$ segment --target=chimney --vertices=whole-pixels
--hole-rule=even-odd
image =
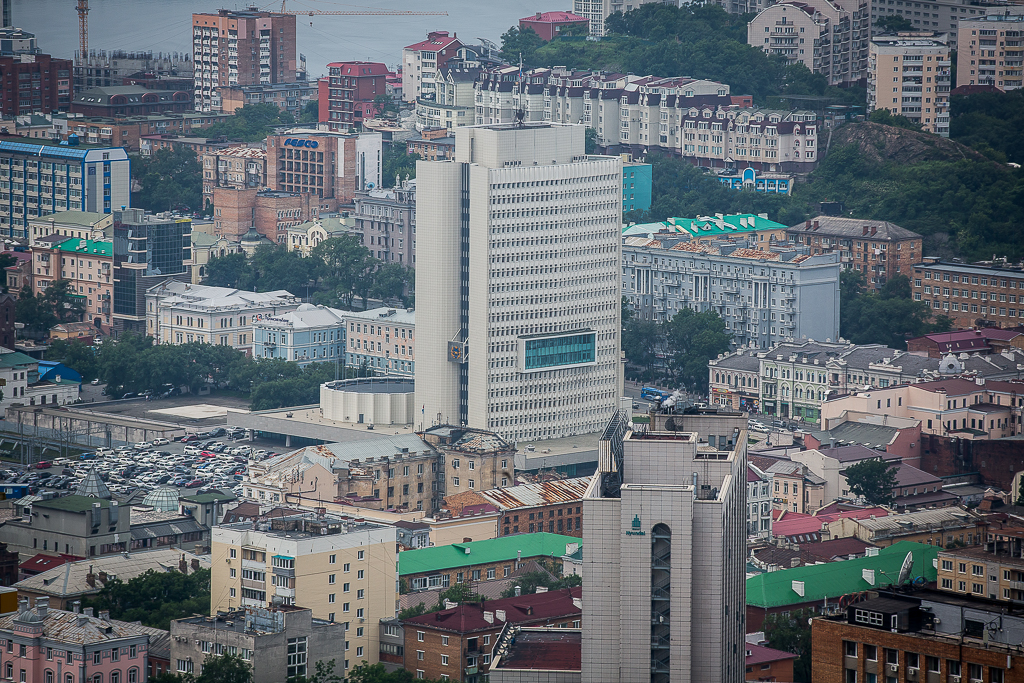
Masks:
[[[868,226],[862,226],[862,236],[867,236],[869,228]]]
[[[877,228],[876,226],[872,226],[871,229],[871,236],[875,236],[877,232]]]
[[[812,224],[811,220],[807,220],[805,223],[805,230],[810,230],[812,226]]]
[[[92,567],[90,565],[90,570],[86,576],[86,580],[87,584],[91,587],[96,587],[96,576],[91,572]]]
[[[181,555],[179,562],[178,569],[179,567],[179,572],[183,574],[188,574],[187,570],[188,566],[185,556]]]
[[[506,618],[506,614],[505,610],[496,610],[495,612],[495,616],[499,621],[504,622],[505,622]]]
[[[103,610],[99,612],[99,618],[105,621],[110,621],[110,614],[109,610]]]
[[[193,572],[198,571],[200,568],[200,564],[198,559],[194,558],[190,560],[190,565]]]
[[[18,603],[18,610],[19,614],[29,611],[29,601],[27,597],[22,597],[24,598],[19,598]]]
[[[514,593],[516,597],[520,597],[522,593],[522,591],[521,586],[517,585],[514,588]]]
[[[798,557],[795,557],[791,558],[790,563],[791,568],[795,568],[800,566],[800,558]]]
[[[80,613],[81,606],[81,602],[78,600],[76,600],[71,603],[71,611],[76,614]]]
[[[819,222],[816,218],[813,223],[814,230],[817,231],[819,228]]]
[[[107,581],[107,574],[106,572],[101,570],[98,574],[98,580],[99,580],[101,584],[105,585]]]
[[[86,617],[90,617],[90,618],[94,617],[94,608],[90,607],[86,607],[85,609],[84,607],[83,613]]]

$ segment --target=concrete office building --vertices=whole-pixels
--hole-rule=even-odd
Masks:
[[[807,247],[757,243],[743,240],[703,243],[659,235],[656,239],[625,237],[623,243],[622,294],[641,318],[656,321],[668,320],[681,310],[716,311],[724,320],[736,346],[753,346],[764,349],[792,338],[837,339],[839,335],[839,255],[833,253],[810,256]]]
[[[130,162],[124,148],[100,147],[69,147],[50,142],[17,142],[18,138],[0,140],[0,182],[9,188],[0,192],[0,233],[12,237],[27,237],[29,220],[60,211],[71,210],[109,214],[113,208],[130,205]]]
[[[1021,13],[1021,8],[1012,6],[1005,13],[962,19],[956,28],[957,44],[963,46],[957,53],[957,85],[993,85],[1004,91],[1022,88],[1022,67],[1024,55],[1022,36],[1024,29],[1024,17]]]
[[[723,683],[742,680],[744,669],[745,544],[746,536],[746,414],[703,410],[675,413],[670,409],[652,414],[649,428],[634,430],[625,412],[613,416],[600,440],[600,467],[584,497],[583,620],[582,681],[586,683],[627,681]]]
[[[902,115],[923,126],[923,130],[949,137],[949,100],[951,75],[950,50],[945,33],[920,32],[902,32],[897,35],[882,35],[871,38],[869,50],[868,91],[868,113],[877,109],[887,109],[895,115]]]
[[[211,613],[248,608],[266,609],[277,603],[311,608],[313,618],[342,623],[349,649],[345,662],[354,667],[365,660],[372,664],[378,660],[380,619],[394,617],[397,594],[397,574],[395,558],[396,533],[394,528],[351,518],[295,511],[293,515],[275,518],[255,526],[250,522],[219,525],[212,530]],[[335,671],[340,675],[348,674],[339,655]]]
[[[419,251],[417,301],[420,313],[433,323],[422,331],[417,357],[417,405],[422,405],[426,424],[445,423],[488,429],[511,441],[546,439],[600,431],[616,408],[622,390],[619,346],[620,306],[621,157],[584,155],[584,127],[542,123],[522,125],[489,125],[457,128],[455,162],[419,161],[417,170]]]

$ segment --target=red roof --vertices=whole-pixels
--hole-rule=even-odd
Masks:
[[[461,47],[461,42],[454,36],[449,36],[447,31],[434,31],[429,33],[427,40],[407,46],[403,49],[410,50],[424,50],[435,51],[443,49],[452,44],[457,42]]]
[[[555,23],[578,22],[589,22],[586,18],[567,11],[554,11],[550,12],[538,13],[536,15],[520,19],[520,22]]]
[[[55,567],[71,562],[83,560],[83,557],[62,554],[58,556],[49,555],[40,553],[27,560],[19,565],[19,569],[26,572],[39,573],[43,572]]]
[[[582,608],[576,606],[574,599],[580,599],[583,591],[580,587],[489,601],[460,604],[454,608],[406,619],[402,623],[459,633],[465,633],[480,630],[500,629],[503,623],[496,613],[503,610],[508,623],[543,623],[550,619],[579,616]],[[492,616],[491,622],[485,619],[485,612]]]
[[[497,669],[514,669],[580,672],[582,659],[581,652],[581,634],[580,630],[559,629],[555,631],[531,630],[527,628],[520,631],[506,653],[502,655]]]
[[[747,643],[745,646],[747,652],[745,662],[746,666],[763,664],[773,662],[797,658],[796,654],[786,652],[755,644]]]
[[[847,537],[845,538],[839,538],[821,542],[816,544],[803,546],[801,549],[819,558],[830,560],[834,557],[845,557],[851,555],[864,555],[867,548],[876,546],[854,537]]]
[[[343,76],[388,76],[391,72],[385,64],[372,62],[353,61],[351,62],[335,62],[328,64],[328,68],[339,68]]]

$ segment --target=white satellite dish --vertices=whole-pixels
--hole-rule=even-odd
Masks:
[[[903,585],[910,578],[910,574],[913,566],[913,557],[912,552],[908,552],[902,564],[897,581],[897,585]]]

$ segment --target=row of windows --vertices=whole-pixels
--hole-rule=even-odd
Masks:
[[[886,665],[900,666],[900,650],[881,647],[881,654],[878,646],[869,644],[861,644],[851,641],[843,641],[843,651],[846,658],[858,658],[861,653],[865,661],[878,662],[881,655]],[[979,683],[984,680],[984,665],[972,663],[964,663],[958,660],[945,659],[945,673],[952,681],[954,676],[959,680],[964,674],[966,668],[967,680]],[[862,679],[858,678],[860,672],[853,668],[844,668],[844,683],[858,683],[859,679],[867,683],[878,683],[878,674],[865,672]],[[925,655],[923,663],[927,674],[942,674],[942,658]],[[922,658],[919,653],[903,652],[903,661],[908,670],[921,671]],[[872,624],[881,618],[880,614],[862,610],[855,610],[855,618],[859,623]],[[991,683],[1004,683],[1005,669],[989,666],[987,680]]]

